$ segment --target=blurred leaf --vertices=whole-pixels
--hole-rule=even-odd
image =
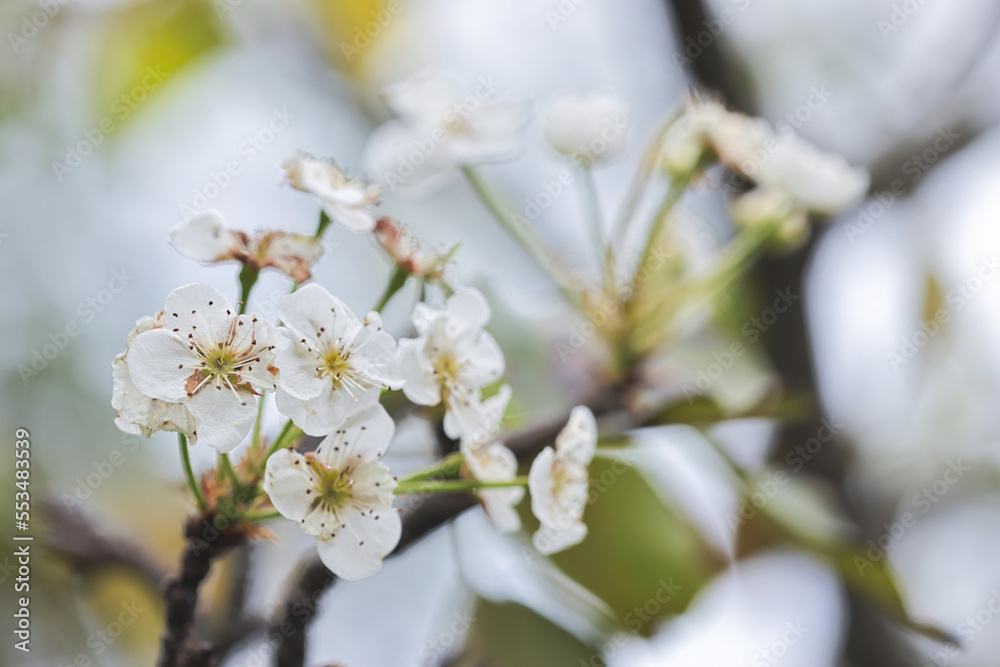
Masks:
[[[725,560],[710,549],[695,530],[667,507],[638,471],[619,462],[596,458],[591,467],[591,503],[586,507],[585,519],[589,528],[588,537],[580,544],[551,558],[568,575],[591,591],[612,608],[620,624],[633,632],[647,635],[657,619],[683,611],[704,584],[722,568]],[[525,516],[526,523],[533,520]]]
[[[330,51],[338,65],[351,69],[357,69],[364,60],[364,56],[368,49],[386,30],[399,12],[405,0],[315,0],[314,4],[322,27],[328,36]]]
[[[596,649],[583,643],[562,629],[528,608],[515,603],[499,604],[481,599],[476,604],[474,617],[465,646],[460,656],[448,664],[452,667],[478,667],[482,665],[493,667],[549,667],[555,665],[589,664],[596,653]]]
[[[958,646],[958,639],[942,629],[930,624],[922,623],[911,618],[906,608],[895,576],[884,557],[876,559],[869,558],[866,545],[843,549],[833,555],[833,559],[842,578],[847,584],[879,605],[897,622],[904,627],[935,641]]]
[[[129,4],[111,15],[103,36],[94,100],[96,119],[108,119],[116,129],[139,109],[148,97],[154,96],[157,90],[200,56],[219,46],[224,41],[219,26],[219,11],[211,0],[179,0],[174,2],[145,2]],[[230,7],[222,0],[218,6]]]
[[[730,419],[757,418],[779,419],[784,423],[794,423],[815,414],[815,401],[806,394],[785,392],[766,397],[760,404],[748,410],[737,412],[723,410],[711,397],[705,395],[688,400],[681,400],[664,408],[650,420],[650,424],[661,425],[673,424],[706,425]]]

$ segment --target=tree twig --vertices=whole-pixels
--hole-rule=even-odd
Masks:
[[[197,606],[199,587],[209,573],[213,561],[246,539],[245,533],[231,527],[220,530],[213,527],[213,514],[190,516],[185,528],[186,544],[181,556],[181,563],[178,575],[167,582],[164,592],[166,615],[166,626],[161,641],[161,651],[156,667],[213,667],[216,663],[217,653],[215,645],[198,637],[193,631]]]

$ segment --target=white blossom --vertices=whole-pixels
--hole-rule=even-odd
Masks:
[[[506,159],[514,156],[520,148],[526,110],[520,102],[499,100],[493,95],[496,83],[482,79],[477,86],[467,87],[459,77],[449,72],[428,70],[387,88],[384,92],[385,102],[396,118],[380,126],[371,136],[366,152],[366,163],[371,172],[380,174],[390,189],[410,190],[442,183],[454,167]]]
[[[460,449],[469,473],[477,480],[485,482],[507,482],[516,478],[518,465],[515,455],[497,438],[504,413],[511,397],[510,385],[503,385],[495,395],[481,402],[478,398],[467,402],[453,412],[446,414],[444,428],[449,437],[460,438]],[[515,507],[523,499],[525,492],[523,487],[514,486],[507,488],[479,489],[476,494],[487,514],[502,532],[516,532],[521,528],[521,522]]]
[[[378,572],[384,558],[395,548],[401,536],[401,521],[398,513],[392,506],[395,481],[389,470],[380,460],[386,452],[394,431],[393,421],[381,405],[375,403],[363,407],[349,416],[321,442],[315,453],[301,454],[289,449],[279,450],[268,459],[263,487],[275,508],[285,517],[299,523],[303,530],[318,540],[318,553],[324,564],[337,576],[349,580],[359,579]]]
[[[184,403],[170,403],[145,395],[136,388],[132,381],[126,358],[137,336],[147,331],[163,327],[163,311],[152,317],[146,316],[139,319],[134,328],[127,336],[125,350],[114,358],[112,365],[113,375],[112,398],[112,406],[118,412],[114,422],[122,432],[149,437],[158,430],[174,431],[184,434],[192,440],[196,439],[194,419]]]
[[[214,211],[204,211],[171,230],[170,243],[182,254],[192,259],[208,263],[227,261],[238,261],[256,271],[270,267],[276,268],[300,283],[309,280],[311,266],[322,256],[322,245],[315,236],[282,231],[262,231],[250,236],[244,232],[228,228],[220,214]]]
[[[232,449],[246,436],[255,419],[257,394],[277,387],[278,371],[274,364],[278,336],[271,325],[252,316],[237,315],[224,294],[201,283],[178,288],[169,294],[165,302],[162,328],[149,329],[136,336],[125,358],[132,382],[139,391],[152,398],[171,403],[183,403],[195,421],[192,435],[223,453]]]
[[[483,329],[490,317],[489,305],[478,290],[466,289],[450,297],[440,310],[419,302],[413,313],[413,322],[419,337],[399,340],[399,362],[404,382],[403,391],[409,400],[420,405],[435,405],[443,400],[449,411],[454,411],[459,404],[479,400],[479,389],[502,376],[505,367],[503,354],[493,337]]]
[[[597,93],[586,96],[562,94],[553,97],[543,110],[542,119],[545,138],[555,150],[587,167],[597,162],[609,160],[621,154],[627,144],[629,124],[627,107],[621,99],[611,93]]]
[[[379,203],[380,189],[361,179],[348,177],[333,161],[319,159],[305,153],[300,152],[283,162],[287,181],[293,188],[312,195],[318,200],[323,210],[332,221],[356,232],[369,232],[375,227],[375,219],[369,209]]]
[[[800,209],[827,215],[836,214],[858,201],[868,189],[869,177],[866,169],[851,167],[843,157],[821,151],[802,139],[787,125],[776,131],[766,120],[728,111],[718,102],[691,101],[681,116],[673,122],[665,135],[661,149],[661,162],[669,173],[675,176],[686,176],[699,166],[706,150],[710,150],[727,166],[759,185],[784,189]]]
[[[368,405],[377,401],[384,387],[398,387],[401,381],[396,367],[396,345],[393,337],[383,329],[380,316],[373,310],[362,320],[343,302],[318,285],[310,284],[278,300],[278,313],[285,326],[284,331],[289,341],[278,353],[278,366],[283,369],[276,397],[276,407],[308,435],[325,435],[359,406]]]
[[[532,511],[542,524],[533,537],[533,544],[542,554],[552,554],[581,542],[587,534],[587,528],[582,519],[588,497],[589,481],[588,466],[595,453],[597,438],[596,421],[592,412],[584,406],[577,406],[572,411],[568,422],[556,438],[555,449],[547,446],[533,461],[529,474],[529,484]]]

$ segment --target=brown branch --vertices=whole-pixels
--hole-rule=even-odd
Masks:
[[[181,563],[178,575],[167,582],[164,592],[166,613],[166,627],[161,640],[161,651],[156,667],[212,667],[216,664],[217,654],[215,645],[196,636],[193,632],[199,587],[209,573],[213,561],[244,541],[246,537],[244,533],[231,527],[219,530],[212,526],[214,514],[190,516],[185,528],[186,544],[181,556]]]

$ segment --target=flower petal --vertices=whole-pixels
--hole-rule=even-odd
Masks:
[[[566,549],[583,541],[588,532],[586,524],[578,521],[571,521],[559,526],[543,524],[533,535],[532,540],[534,547],[541,553],[545,555],[553,554]]]
[[[285,517],[294,521],[302,521],[309,512],[316,496],[306,491],[315,489],[317,484],[311,468],[307,463],[306,457],[289,449],[282,449],[270,456],[267,461],[263,487],[275,508]]]
[[[278,314],[282,321],[310,346],[326,349],[360,325],[360,321],[350,307],[321,286],[314,283],[302,287],[292,294],[281,297],[278,301]]]
[[[395,430],[395,424],[385,409],[377,402],[358,409],[351,414],[329,435],[322,441],[316,451],[316,458],[326,465],[336,469],[342,469],[349,464],[379,460],[386,453]]]
[[[246,249],[240,234],[228,228],[219,212],[209,210],[201,213],[173,228],[170,233],[170,244],[182,254],[189,258],[204,262],[211,262],[235,259],[240,254],[246,254]]]
[[[189,381],[194,373],[200,374],[198,367],[200,361],[191,350],[189,343],[179,336],[164,329],[153,329],[140,334],[136,338],[127,354],[126,359],[131,379],[137,389],[147,396],[170,402],[180,402],[188,399]]]
[[[196,283],[174,289],[166,298],[164,308],[164,328],[169,331],[178,329],[177,333],[186,338],[190,334],[207,345],[216,344],[225,337],[234,314],[228,298],[220,291],[207,285]]]
[[[335,223],[339,224],[356,233],[372,232],[376,223],[375,217],[366,209],[347,206],[333,199],[327,198],[320,198],[320,202],[324,211]]]
[[[587,466],[594,456],[597,440],[597,429],[596,420],[590,409],[585,406],[577,406],[572,409],[568,422],[556,437],[556,450],[561,458],[566,458],[581,466]]]
[[[369,391],[357,391],[353,396],[344,389],[334,389],[331,383],[326,382],[318,396],[308,399],[298,399],[287,393],[280,385],[275,395],[276,406],[280,412],[291,419],[293,423],[309,435],[318,436],[326,436],[338,428],[345,418],[360,407],[377,402],[380,393],[373,389]]]
[[[281,389],[290,396],[298,399],[305,400],[318,396],[330,383],[329,379],[321,377],[317,370],[321,362],[316,351],[312,348],[298,341],[294,341],[277,352],[277,366],[281,369],[279,385]]]
[[[555,452],[552,447],[545,447],[535,458],[530,468],[529,473],[528,487],[530,492],[532,513],[544,524],[554,522],[554,495],[555,483],[553,473],[553,467],[555,460]]]
[[[206,444],[222,452],[228,452],[235,448],[249,432],[256,418],[257,406],[255,397],[248,392],[240,390],[236,392],[222,385],[208,384],[188,400],[187,406],[195,420],[198,438]]]
[[[332,538],[318,542],[318,553],[324,564],[337,576],[346,580],[356,580],[372,575],[380,569],[383,560],[398,544],[401,534],[401,521],[398,513],[394,508],[362,514],[351,513],[343,517],[344,526]]]
[[[478,388],[495,381],[501,377],[505,369],[505,359],[501,349],[493,337],[483,329],[469,332],[455,341],[454,350],[454,357],[461,361],[461,368],[458,373],[458,381],[465,386]]]
[[[399,364],[404,383],[402,389],[405,396],[415,404],[433,406],[441,402],[440,384],[429,365],[423,351],[428,340],[424,337],[413,339],[401,339],[398,344],[398,354]]]
[[[448,321],[448,334],[452,337],[458,336],[467,331],[479,329],[486,325],[491,315],[489,304],[479,290],[472,288],[467,288],[455,294],[448,299],[445,306],[444,315]]]

